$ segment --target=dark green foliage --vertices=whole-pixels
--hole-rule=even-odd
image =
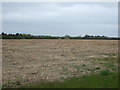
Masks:
[[[105,71],[101,71],[101,75],[106,76],[107,76],[111,73],[107,70],[103,70]]]
[[[100,67],[96,67],[97,70],[101,68]]]

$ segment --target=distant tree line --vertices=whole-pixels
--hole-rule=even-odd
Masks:
[[[19,33],[13,34],[9,34],[2,32],[0,35],[0,39],[99,39],[112,40],[120,40],[120,38],[110,37],[105,36],[101,36],[97,35],[98,36],[88,35],[86,33],[86,35],[82,37],[80,36],[72,36],[68,35],[62,36],[47,36],[41,35],[37,36],[29,34],[23,34]]]

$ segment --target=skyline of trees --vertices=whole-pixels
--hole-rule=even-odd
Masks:
[[[0,38],[3,39],[116,39],[114,40],[118,39],[116,40],[120,39],[120,38],[116,37],[112,37],[104,36],[105,35],[101,36],[99,35],[95,36],[86,34],[87,35],[81,36],[72,36],[68,35],[62,36],[54,36],[42,35],[38,35],[24,34],[18,33],[14,34],[10,34],[2,32],[0,35]]]

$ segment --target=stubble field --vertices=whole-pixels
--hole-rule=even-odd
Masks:
[[[108,70],[111,72],[117,72],[117,67],[118,41],[116,40],[70,40],[68,39],[64,40],[58,39],[54,40],[36,39],[9,39],[7,40],[3,39],[2,42],[2,75],[3,87],[17,87],[36,84],[43,82],[52,82],[57,81],[62,82],[66,79],[68,78],[75,77],[92,74],[97,73],[98,73],[103,70]]]

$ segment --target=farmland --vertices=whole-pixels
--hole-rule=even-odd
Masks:
[[[31,85],[35,85],[39,84],[43,82],[56,82],[56,81],[60,82],[64,82],[64,80],[69,78],[76,77],[81,77],[87,75],[93,75],[105,70],[107,70],[110,72],[117,72],[118,63],[117,65],[118,49],[118,41],[116,40],[82,40],[62,39],[48,39],[50,40],[44,39],[3,39],[2,42],[2,79],[3,87],[18,87]]]

